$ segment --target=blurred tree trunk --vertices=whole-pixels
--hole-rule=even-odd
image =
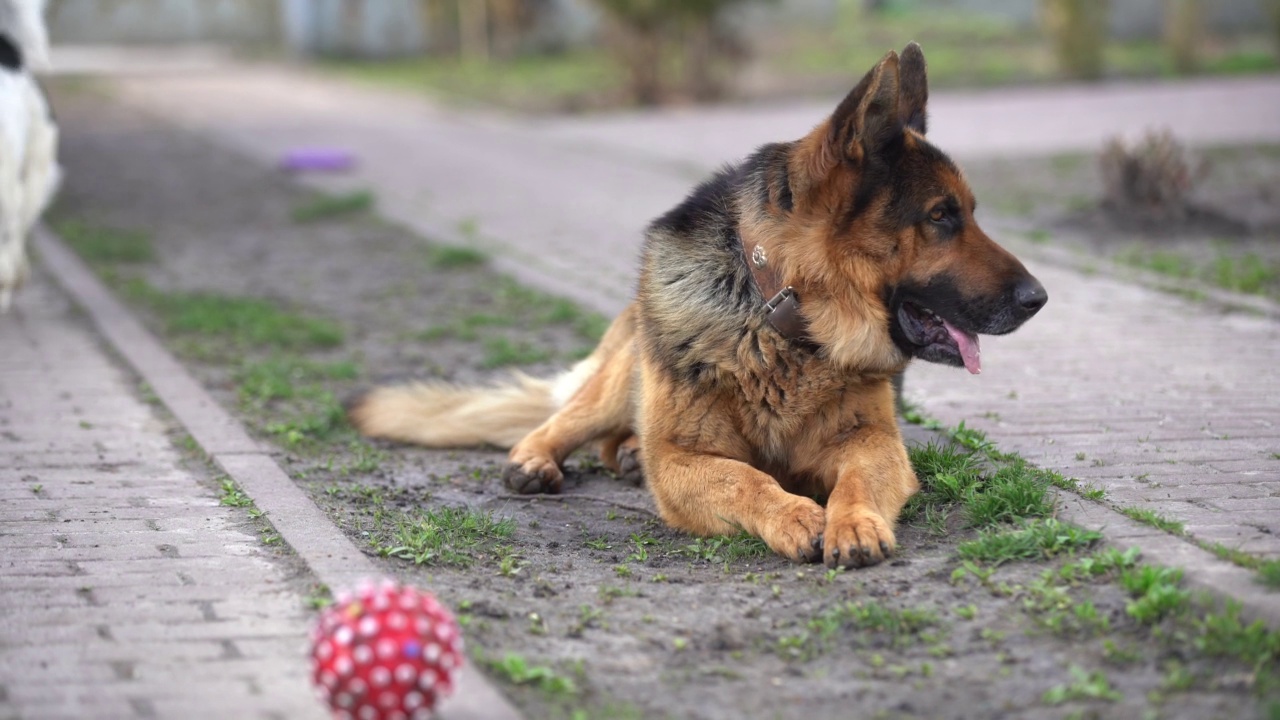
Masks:
[[[525,0],[488,0],[491,6],[492,24],[492,35],[491,50],[494,56],[500,59],[510,59],[516,56],[519,52],[522,29],[522,24]]]
[[[1109,0],[1042,0],[1042,9],[1045,26],[1051,38],[1060,69],[1068,77],[1079,79],[1096,79],[1101,77],[1103,68],[1103,49],[1109,33]]]
[[[660,103],[663,97],[663,48],[662,35],[656,26],[619,27],[616,33],[616,43],[621,51],[628,74],[630,95],[639,105],[655,105]]]
[[[1269,13],[1271,24],[1272,35],[1276,45],[1275,51],[1280,55],[1280,0],[1263,0],[1266,9]]]
[[[1164,35],[1165,43],[1171,54],[1175,70],[1180,73],[1190,73],[1197,69],[1198,61],[1198,52],[1203,30],[1204,9],[1201,0],[1165,0],[1164,13]]]
[[[686,24],[683,42],[683,70],[686,90],[695,101],[710,101],[718,99],[723,95],[724,88],[717,75],[715,42],[713,23],[714,17],[696,17],[689,20]]]
[[[458,0],[460,51],[463,58],[470,60],[487,61],[489,57],[489,15],[488,0]]]
[[[458,30],[459,23],[457,13],[458,8],[456,0],[422,0],[425,6],[424,13],[428,27],[431,53],[442,55],[453,55],[459,53],[460,41]]]

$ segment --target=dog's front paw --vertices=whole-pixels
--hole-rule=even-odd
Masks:
[[[561,491],[563,483],[563,474],[555,461],[551,458],[535,456],[523,459],[513,458],[504,470],[503,479],[506,485],[515,492],[522,494],[548,493],[555,494]]]
[[[775,551],[795,562],[805,563],[817,560],[822,554],[825,515],[822,508],[813,500],[792,495],[788,506],[773,515],[760,534],[761,538]]]
[[[856,508],[834,514],[827,520],[824,538],[824,562],[829,567],[864,567],[880,563],[892,552],[896,544],[895,538],[889,523],[875,511],[863,508]]]
[[[638,440],[634,437],[620,445],[617,451],[617,479],[636,487],[641,487],[644,482],[643,468],[640,456],[640,449]]]

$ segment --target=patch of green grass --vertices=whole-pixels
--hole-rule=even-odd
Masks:
[[[784,658],[805,661],[812,660],[831,648],[837,635],[850,631],[861,640],[867,641],[870,633],[896,647],[903,647],[917,640],[923,640],[924,631],[939,624],[937,614],[921,609],[888,607],[873,601],[859,602],[848,602],[829,609],[809,621],[800,632],[780,638],[775,649]]]
[[[510,338],[508,333],[494,332],[499,329],[534,329],[551,326],[568,326],[585,344],[564,354],[572,360],[586,355],[608,328],[610,321],[599,314],[585,310],[572,301],[522,286],[509,278],[502,278],[494,287],[472,301],[472,309],[443,324],[429,328],[418,334],[418,338],[428,342],[448,338],[470,341],[483,341],[484,345],[481,364],[487,368],[533,363],[553,359],[557,353],[551,348],[542,347]]]
[[[1136,546],[1124,551],[1111,548],[1080,558],[1059,568],[1058,576],[1068,582],[1075,582],[1095,579],[1135,567],[1140,553]]]
[[[92,265],[104,265],[124,263],[144,263],[154,260],[155,254],[151,237],[144,232],[98,226],[73,220],[54,221],[53,229],[83,260]]]
[[[1123,700],[1123,695],[1111,687],[1110,683],[1104,672],[1100,671],[1087,672],[1078,666],[1072,665],[1069,669],[1071,682],[1053,687],[1045,693],[1042,699],[1045,704],[1056,705],[1078,700],[1093,700],[1118,701]]]
[[[1201,67],[1202,71],[1209,74],[1249,74],[1274,71],[1280,66],[1275,55],[1271,53],[1256,51],[1238,51],[1219,57],[1211,58],[1202,62]]]
[[[1149,625],[1157,623],[1170,615],[1183,609],[1189,603],[1190,593],[1179,586],[1182,578],[1182,570],[1149,565],[1143,565],[1121,571],[1119,578],[1121,587],[1125,589],[1133,599],[1126,605],[1126,612],[1140,623]]]
[[[1193,276],[1195,267],[1191,260],[1183,255],[1167,251],[1151,251],[1145,252],[1139,249],[1134,249],[1120,254],[1116,257],[1120,262],[1168,276],[1180,278],[1188,278]]]
[[[1237,602],[1229,601],[1223,613],[1209,613],[1199,623],[1200,636],[1195,640],[1196,648],[1213,657],[1230,657],[1249,665],[1255,672],[1274,665],[1280,659],[1280,631],[1272,631],[1260,620],[1246,626],[1240,619],[1241,606]]]
[[[1129,507],[1119,507],[1118,510],[1129,518],[1175,535],[1184,535],[1185,527],[1182,522],[1167,518],[1147,508]]]
[[[125,294],[143,303],[158,315],[169,333],[181,336],[194,336],[215,342],[222,350],[240,352],[249,348],[259,349],[304,350],[334,348],[344,343],[344,332],[335,322],[325,319],[292,312],[269,300],[202,293],[174,293],[161,291],[140,280],[134,280],[125,284]]]
[[[750,560],[768,557],[773,553],[762,539],[744,533],[734,535],[695,538],[694,542],[678,549],[677,553],[686,557],[715,564],[734,563],[741,560]]]
[[[321,194],[295,207],[291,214],[293,221],[299,223],[309,223],[333,219],[370,212],[375,204],[375,195],[370,190],[360,190],[336,195]]]
[[[512,519],[495,519],[492,514],[465,508],[445,508],[435,509],[415,509],[407,511],[387,511],[385,515],[379,515],[381,510],[375,511],[375,521],[389,527],[389,531],[376,533],[372,541],[377,555],[405,560],[418,565],[442,565],[465,568],[474,564],[479,554],[492,551],[498,542],[512,537],[516,526]]]
[[[576,684],[572,678],[557,672],[549,666],[531,664],[526,658],[516,653],[508,652],[501,659],[490,660],[485,663],[497,677],[516,685],[530,685],[551,696],[575,696],[579,691]]]
[[[483,346],[483,355],[480,366],[487,369],[517,365],[527,365],[546,361],[552,359],[552,352],[536,347],[527,342],[513,341],[508,338],[500,336],[486,339]]]
[[[1052,239],[1052,234],[1046,230],[1037,228],[1025,232],[1024,235],[1030,241],[1037,244],[1044,244]]]
[[[1052,513],[1054,502],[1049,490],[1050,486],[1066,482],[1060,475],[1036,468],[1017,456],[1002,454],[979,432],[961,427],[958,436],[968,440],[967,448],[944,443],[908,448],[909,456],[921,484],[921,490],[909,500],[900,517],[903,522],[922,517],[935,529],[946,529],[945,510],[956,505],[962,508],[968,525],[981,528],[1028,518],[1046,517]],[[995,464],[994,472],[984,466],[979,453],[986,454]]]
[[[275,436],[285,444],[292,447],[304,446],[310,444],[325,444],[340,441],[349,441],[354,439],[354,432],[347,420],[345,409],[329,391],[320,391],[314,396],[309,398],[305,406],[285,413],[285,418],[267,422],[265,426],[266,431]]]
[[[432,57],[385,61],[333,61],[321,66],[358,81],[417,92],[426,92],[449,99],[486,102],[512,108],[539,111],[558,111],[599,106],[601,96],[613,96],[625,82],[623,70],[605,49],[593,47],[555,54],[530,54],[507,60],[491,59],[487,61]]]
[[[352,362],[321,363],[288,356],[246,362],[236,369],[234,377],[237,384],[240,401],[247,405],[259,407],[276,400],[286,400],[301,396],[313,395],[316,391],[315,384],[328,380],[353,380],[359,375],[359,368]]]
[[[438,244],[430,246],[428,250],[428,264],[432,267],[438,269],[456,269],[483,266],[488,260],[488,255],[481,250],[462,246]]]
[[[1208,271],[1211,282],[1218,286],[1232,291],[1249,294],[1263,294],[1280,279],[1280,266],[1274,263],[1268,263],[1255,253],[1249,253],[1239,257],[1233,257],[1223,254],[1216,257]]]
[[[1101,533],[1085,530],[1050,518],[1048,519],[1027,521],[1022,527],[1012,530],[991,529],[982,531],[977,539],[959,544],[957,551],[960,558],[996,566],[1016,560],[1048,559],[1064,553],[1074,553],[1089,547],[1101,539]]]
[[[1274,293],[1280,283],[1280,264],[1269,262],[1254,252],[1236,256],[1221,248],[1211,260],[1199,262],[1179,252],[1134,248],[1117,255],[1117,261],[1174,278],[1197,279],[1224,289],[1245,294],[1263,294]]]
[[[1268,560],[1261,563],[1257,570],[1256,579],[1262,584],[1274,589],[1280,589],[1280,560]]]
[[[1053,512],[1054,502],[1049,493],[1050,482],[1047,475],[1018,457],[986,479],[981,488],[965,500],[965,508],[970,524],[977,527],[984,527],[1025,518],[1046,517]]]

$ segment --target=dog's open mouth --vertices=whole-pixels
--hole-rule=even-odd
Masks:
[[[921,349],[916,354],[925,360],[963,366],[972,374],[980,374],[981,368],[979,339],[976,334],[961,329],[924,307],[910,302],[902,302],[898,310],[898,321],[906,338]]]

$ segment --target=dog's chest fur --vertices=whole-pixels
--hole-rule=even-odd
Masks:
[[[774,467],[794,465],[787,459],[800,438],[814,433],[838,435],[857,419],[850,415],[846,398],[852,389],[862,389],[865,379],[828,361],[820,350],[787,340],[766,324],[763,299],[744,261],[731,204],[725,197],[699,198],[704,186],[686,203],[652,225],[647,236],[639,293],[642,352],[691,398],[689,411],[714,412],[727,418],[749,447],[755,464]]]

